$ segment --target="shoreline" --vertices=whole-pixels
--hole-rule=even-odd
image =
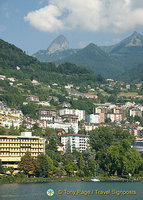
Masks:
[[[18,179],[14,177],[5,177],[0,179],[0,184],[18,183],[20,184],[25,183],[40,183],[57,182],[74,182],[72,181],[81,182],[90,182],[90,179],[92,178],[86,178],[84,179],[75,177],[77,178],[74,178],[70,177],[66,178],[53,178],[55,179],[49,178],[30,178]],[[100,181],[101,182],[129,182],[143,181],[143,178],[125,179],[127,178],[101,178]]]

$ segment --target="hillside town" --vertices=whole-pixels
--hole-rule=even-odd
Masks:
[[[24,115],[21,110],[18,110],[15,108],[12,109],[6,106],[5,102],[0,102],[0,126],[8,128],[13,127],[16,129],[20,129],[20,126],[24,125],[27,131],[31,131],[34,125],[36,125],[44,131],[47,127],[57,131],[57,133],[61,138],[60,152],[65,152],[67,143],[70,140],[71,150],[72,153],[73,149],[77,149],[81,152],[85,150],[88,146],[88,133],[94,130],[99,127],[114,126],[120,126],[125,130],[129,130],[132,135],[136,137],[136,148],[140,151],[142,151],[143,124],[142,121],[143,105],[139,103],[135,103],[134,100],[140,96],[136,96],[128,98],[129,101],[125,101],[124,103],[116,103],[114,104],[109,102],[101,103],[98,96],[99,92],[104,92],[108,89],[112,90],[118,87],[119,91],[126,90],[130,90],[132,86],[123,82],[118,82],[108,78],[106,84],[101,84],[100,87],[96,87],[97,94],[94,87],[92,89],[90,85],[87,86],[87,93],[77,92],[81,88],[68,83],[64,87],[68,95],[63,98],[68,100],[66,101],[60,102],[58,96],[48,96],[46,101],[40,101],[39,96],[33,95],[28,95],[25,102],[23,102],[24,107],[31,102],[41,107],[36,110],[35,114],[36,118],[32,118],[27,115]],[[71,108],[70,99],[76,101],[80,98],[85,99],[87,102],[90,98],[93,102],[93,109],[91,113],[87,113],[86,110],[79,109],[75,109]],[[20,85],[15,78],[11,77],[12,78],[7,78],[11,87],[18,87],[22,86],[22,82]],[[30,82],[35,86],[39,86],[40,84],[38,81],[34,80]],[[48,88],[59,88],[58,84],[54,83]],[[136,84],[136,90],[140,90],[141,84]],[[1,75],[0,80],[2,81],[6,79],[6,76]],[[51,106],[51,102],[56,102],[56,106],[53,108]],[[118,99],[126,97],[119,95]],[[74,144],[71,138],[75,138]]]

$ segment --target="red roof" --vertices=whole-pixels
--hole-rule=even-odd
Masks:
[[[91,97],[97,97],[97,95],[91,94],[84,94],[84,96]]]

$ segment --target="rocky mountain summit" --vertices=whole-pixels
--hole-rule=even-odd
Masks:
[[[94,44],[90,44],[85,47],[86,48],[78,49],[73,49],[69,48],[69,44],[66,38],[62,35],[56,38],[51,44],[48,48],[47,50],[42,50],[33,55],[38,59],[43,62],[54,62],[58,64],[69,62],[80,66],[84,66],[92,70],[97,74],[100,74],[106,77],[114,78],[118,76],[118,75],[121,76],[121,74],[135,67],[141,63],[143,63],[143,35],[139,33],[135,32],[130,35],[130,36],[115,44],[110,46],[98,46]]]
[[[69,44],[69,43],[66,38],[62,35],[61,35],[57,37],[50,45],[47,50],[48,52],[48,54],[52,54],[58,51],[62,51],[70,49]]]
[[[63,59],[68,56],[72,55],[72,54],[77,52],[77,50],[76,49],[72,49],[70,48],[68,40],[63,35],[59,35],[56,39],[54,39],[47,49],[48,50],[41,50],[32,55],[35,57],[39,60],[43,62],[43,61],[46,62],[52,62],[54,61]]]

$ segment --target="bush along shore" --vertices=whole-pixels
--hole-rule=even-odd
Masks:
[[[4,176],[0,178],[0,184],[11,183],[35,183],[54,182],[58,182],[75,181],[91,181],[91,178],[93,177],[83,177],[85,178],[77,177],[70,177],[66,176],[62,177],[45,177],[47,178],[41,177],[27,177],[26,175],[22,174],[18,174],[15,176]],[[129,181],[143,181],[143,178],[139,177],[123,177],[113,176],[111,177],[102,177],[101,176],[100,181],[124,181],[122,182]]]

